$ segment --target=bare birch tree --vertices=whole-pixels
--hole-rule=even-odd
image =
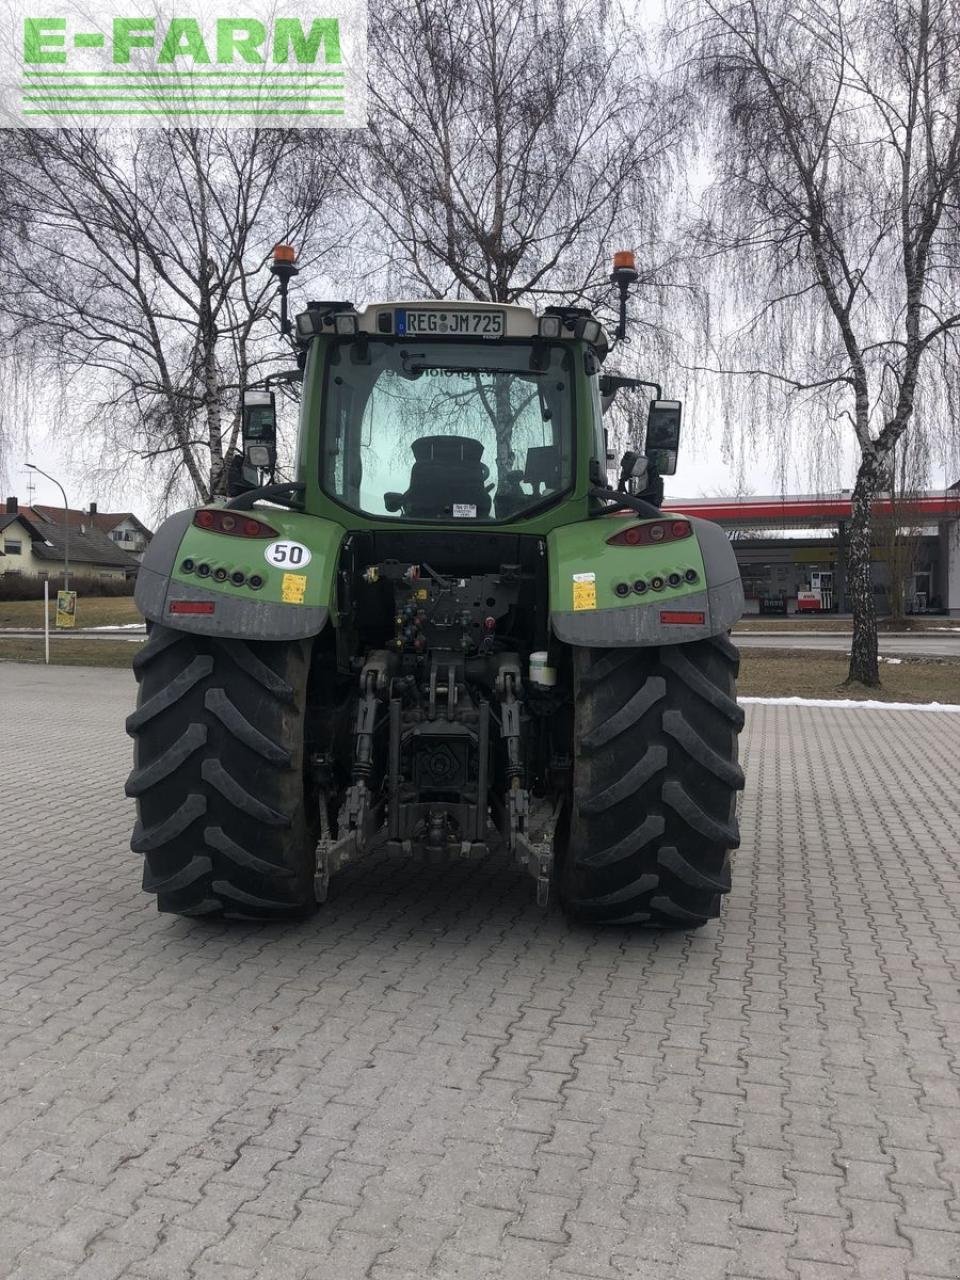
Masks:
[[[279,131],[235,132],[178,129],[129,135],[81,130],[24,133],[16,170],[16,190],[24,231],[19,244],[0,264],[0,310],[28,336],[35,356],[79,392],[67,401],[92,404],[88,419],[102,430],[118,463],[135,455],[159,468],[168,492],[185,487],[203,500],[224,492],[226,468],[238,437],[240,387],[285,357],[275,337],[274,282],[265,267],[276,240],[294,240],[308,263],[325,243],[323,221],[330,185],[321,145],[304,154],[295,133]]]
[[[647,71],[636,34],[601,0],[388,0],[370,11],[371,119],[356,165],[346,175],[355,197],[373,218],[381,247],[374,264],[423,297],[459,296],[505,302],[557,293],[573,301],[607,274],[611,247],[638,247],[642,266],[652,273],[660,246],[656,224],[657,188],[678,129],[678,112]]]
[[[872,507],[893,448],[909,426],[921,398],[930,418],[956,404],[956,365],[960,305],[957,250],[960,227],[960,4],[955,0],[691,0],[676,9],[673,28],[687,55],[691,89],[716,121],[714,143],[715,180],[707,196],[707,215],[696,229],[696,250],[707,293],[714,295],[714,323],[739,311],[740,326],[722,341],[714,340],[712,367],[724,370],[738,410],[762,414],[768,401],[762,384],[775,382],[786,395],[785,430],[804,417],[827,433],[838,419],[848,423],[858,458],[847,570],[854,625],[849,678],[867,685],[879,684],[876,614],[871,578]]]
[[[903,622],[907,611],[913,603],[915,574],[922,568],[921,554],[923,547],[924,520],[916,511],[917,500],[922,496],[928,473],[927,441],[921,433],[907,432],[891,451],[884,481],[885,496],[889,495],[891,510],[877,521],[879,535],[875,540],[886,560],[888,571],[888,596],[891,614],[895,625]]]
[[[24,420],[24,410],[29,401],[31,377],[29,361],[23,358],[24,342],[18,326],[6,320],[0,311],[0,481],[7,482],[9,456],[22,431]],[[16,189],[14,174],[18,149],[18,135],[10,131],[7,136],[7,145],[0,149],[0,273],[3,263],[10,257],[17,239],[18,208],[13,194]]]

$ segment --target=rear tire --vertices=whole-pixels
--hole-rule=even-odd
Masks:
[[[253,643],[194,635],[155,625],[133,664],[139,687],[137,710],[127,719],[127,730],[135,740],[135,766],[126,784],[127,795],[137,798],[138,816],[130,846],[144,856],[143,889],[156,894],[159,911],[191,916],[222,915],[260,919],[299,917],[315,909],[313,876],[316,829],[304,775],[304,722],[311,642]]]
[[[737,759],[737,738],[744,716],[734,697],[739,653],[726,635],[688,644],[648,649],[574,650],[574,719],[575,761],[569,830],[560,870],[561,897],[569,914],[587,922],[640,923],[673,928],[696,927],[719,915],[722,896],[731,888],[730,853],[740,842],[735,813],[736,792],[744,785]]]

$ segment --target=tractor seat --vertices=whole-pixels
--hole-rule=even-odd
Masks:
[[[415,460],[411,470],[409,487],[401,502],[407,518],[438,518],[452,514],[454,505],[475,507],[478,519],[490,516],[491,498],[486,486],[490,471],[482,461],[483,445],[475,439],[453,436],[433,436],[419,439],[411,445]]]
[[[558,489],[560,485],[561,456],[559,448],[554,445],[529,447],[526,452],[525,464],[522,481],[531,485],[534,496],[540,496],[542,492],[548,492]]]

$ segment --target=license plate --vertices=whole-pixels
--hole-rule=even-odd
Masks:
[[[398,309],[395,314],[395,331],[398,336],[457,336],[491,338],[503,337],[505,330],[505,314],[501,311],[460,309],[447,311],[437,310],[414,310]]]

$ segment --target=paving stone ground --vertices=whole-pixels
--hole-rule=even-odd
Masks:
[[[131,753],[121,725],[133,697],[128,673],[0,665],[0,813],[0,1275],[25,1280],[184,1280],[542,1280],[715,1280],[917,1280],[960,1276],[960,993],[960,715],[751,706],[742,743],[748,779],[735,884],[722,920],[692,935],[576,928],[532,905],[532,884],[505,864],[435,870],[379,862],[340,876],[332,902],[315,920],[289,927],[193,922],[157,915],[126,845],[133,812],[121,792]]]

